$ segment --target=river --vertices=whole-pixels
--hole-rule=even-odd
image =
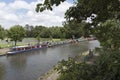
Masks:
[[[89,42],[81,42],[78,44],[68,44],[54,47],[43,49],[36,51],[25,53],[19,54],[8,56],[4,56],[0,57],[0,80],[37,80],[38,78],[39,77],[49,70],[55,65],[57,64],[57,62],[63,59],[67,59],[69,57],[74,57],[79,54],[83,52],[88,50],[89,49],[94,49],[92,48],[97,47],[99,46],[99,42],[97,41],[93,41]]]

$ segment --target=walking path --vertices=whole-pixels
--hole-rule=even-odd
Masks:
[[[53,69],[49,71],[39,78],[38,80],[57,80],[57,79],[59,75],[59,73],[55,70]]]
[[[6,52],[10,50],[9,48],[2,48],[4,49],[0,49],[0,56],[6,55]]]

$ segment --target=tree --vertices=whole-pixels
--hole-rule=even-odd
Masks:
[[[1,24],[0,27],[0,39],[2,39],[3,40],[5,36],[5,32],[4,28],[1,27]]]
[[[119,20],[113,19],[111,20],[106,20],[106,22],[104,22],[98,25],[95,30],[94,33],[94,35],[98,38],[101,43],[101,47],[102,45],[105,49],[109,49],[116,50],[114,49],[119,50],[120,48],[120,39],[119,41],[120,37],[120,34],[119,36],[120,32],[120,23],[119,25],[120,21]]]
[[[52,10],[52,6],[55,4],[57,6],[60,4],[62,4],[60,3],[66,1],[64,0],[45,0],[43,4],[39,3],[37,4],[36,8],[36,12],[40,12],[39,11],[41,12],[47,9],[50,10]]]
[[[86,20],[88,16],[89,17],[94,15],[91,14],[95,14],[97,15],[96,19],[94,19],[96,22],[100,20],[100,21],[104,21],[109,18],[114,18],[112,17],[119,19],[120,17],[120,13],[119,15],[120,11],[119,12],[120,8],[120,1],[118,0],[77,0],[76,2],[73,0],[75,3],[75,5],[71,7],[67,10],[66,14],[65,14],[67,19],[71,19],[72,18],[74,20],[80,21],[82,20]],[[55,5],[57,6],[63,2],[67,0],[45,0],[43,4],[39,3],[36,5],[36,11],[39,12],[39,11],[41,12],[47,9],[50,10],[52,10],[52,6]]]
[[[40,34],[38,34],[38,36],[36,38],[38,42],[38,44],[40,44],[40,40],[41,40]]]
[[[82,22],[80,21],[85,20],[89,17],[91,17],[91,18],[94,23],[95,24],[93,25],[98,24],[98,22],[103,22],[107,20],[107,19],[114,18],[119,19],[120,15],[119,12],[120,14],[119,8],[120,10],[119,5],[120,7],[120,1],[118,0],[77,0],[77,1],[76,5],[71,7],[67,10],[65,14],[67,16],[65,16],[67,20],[74,20],[78,22]],[[94,17],[94,13],[96,16],[97,17]]]
[[[51,36],[54,38],[61,38],[63,34],[61,31],[62,27],[54,26],[56,27],[52,27],[48,28],[49,31]]]
[[[13,28],[12,26],[8,32],[8,37],[15,42],[15,47],[17,43],[17,41],[21,41],[25,36],[25,31],[23,27],[19,25],[14,25]]]
[[[68,31],[64,28],[66,27],[61,27],[60,30],[60,34],[59,32],[61,40],[67,38],[66,35],[66,31]]]
[[[33,35],[35,38],[39,35],[38,34],[42,37],[43,37],[42,33],[43,33],[46,28],[47,27],[41,26],[35,26],[35,28],[33,30]]]
[[[74,21],[70,21],[69,23],[65,23],[64,26],[64,27],[66,30],[66,37],[68,38],[72,38],[72,34],[73,35],[77,38],[81,38],[79,37],[83,36],[87,37],[90,33],[91,27],[90,29],[89,24],[87,24],[84,22],[78,23]]]
[[[49,28],[45,27],[41,32],[41,37],[44,38],[49,38],[51,34],[51,30],[50,32]]]
[[[104,31],[104,29],[99,29],[99,32],[101,32],[97,34],[96,31],[98,31],[98,27],[99,27],[98,25],[102,23],[104,24],[106,21],[110,19],[110,20],[114,19],[118,21],[119,19],[120,21],[120,0],[77,0],[74,6],[71,7],[66,11],[65,16],[66,19],[68,24],[72,24],[70,23],[74,21],[76,24],[76,25],[84,22],[89,18],[91,19],[89,23],[86,22],[86,25],[83,26],[84,32],[89,30],[90,28],[90,32],[89,34],[98,35],[102,34]],[[38,13],[40,11],[44,11],[46,9],[51,10],[53,9],[49,9],[55,4],[58,4],[55,6],[59,6],[57,5],[61,4],[62,1],[66,1],[64,0],[56,0],[58,1],[50,0],[45,0],[43,4],[39,4],[37,5],[37,9]],[[105,38],[107,36],[104,36],[100,37],[98,38],[100,42],[100,43],[104,43],[108,45],[109,43],[102,40],[103,37]],[[119,36],[113,36],[117,38]],[[114,33],[117,35],[118,35],[118,33]],[[116,41],[114,38],[114,42]],[[91,29],[91,27],[92,27],[94,28]],[[120,32],[119,29],[118,32]],[[75,27],[77,26],[73,26]],[[80,25],[79,27],[81,27]],[[75,29],[77,28],[73,28]],[[86,34],[85,32],[84,34]],[[87,25],[89,26],[86,26]]]
[[[26,32],[26,37],[33,37],[33,31],[34,27],[27,24],[26,24],[24,28]]]

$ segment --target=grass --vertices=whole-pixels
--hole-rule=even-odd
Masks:
[[[30,42],[30,44],[34,45],[34,44],[38,43],[37,42],[36,38],[26,38],[21,42],[17,42],[17,46],[19,46],[28,45],[26,44]],[[0,48],[10,48],[14,46],[14,42],[10,42],[8,46],[7,42],[4,40],[0,42]],[[50,38],[41,38],[40,42],[41,41],[42,42],[46,41],[50,41]],[[52,39],[52,41],[57,42],[61,41],[61,39]]]
[[[0,44],[0,48],[7,48],[9,46],[6,44]]]

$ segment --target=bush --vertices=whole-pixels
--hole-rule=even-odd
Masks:
[[[56,80],[120,80],[120,51],[103,51],[100,55],[98,59],[94,62],[96,63],[90,64],[85,63],[87,62],[77,63],[76,62],[74,59],[70,58],[69,57],[68,61],[62,60],[57,68],[57,69],[61,74],[59,78]]]

